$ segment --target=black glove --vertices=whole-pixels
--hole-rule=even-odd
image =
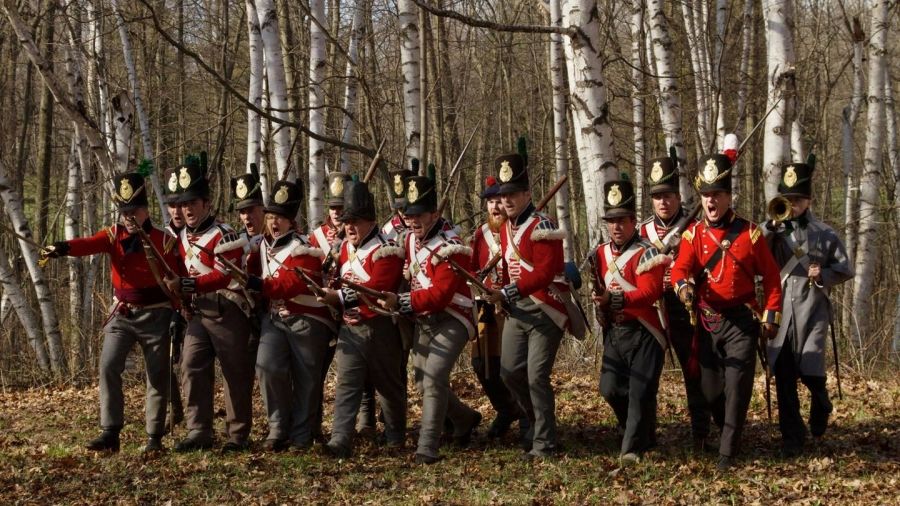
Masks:
[[[67,255],[70,249],[69,243],[65,241],[57,241],[50,246],[43,248],[40,253],[42,257],[47,258],[58,258]]]

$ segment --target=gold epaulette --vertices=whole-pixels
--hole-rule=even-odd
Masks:
[[[759,238],[762,234],[760,227],[752,225],[751,226],[750,239],[752,244],[756,244],[755,243]]]
[[[687,242],[691,243],[694,236],[693,231],[689,228],[682,233],[682,239],[687,241]]]

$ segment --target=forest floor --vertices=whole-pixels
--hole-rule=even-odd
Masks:
[[[835,399],[832,425],[823,440],[808,443],[804,456],[790,460],[780,459],[778,428],[766,419],[763,375],[758,375],[744,439],[744,451],[733,471],[724,476],[715,472],[715,454],[693,455],[680,375],[666,366],[659,397],[659,444],[636,467],[617,473],[618,440],[611,411],[599,395],[595,373],[558,371],[554,376],[560,437],[566,451],[561,458],[530,463],[523,460],[511,431],[504,441],[488,443],[482,435],[493,414],[470,372],[460,371],[454,377],[454,388],[465,401],[478,408],[485,417],[480,435],[468,450],[443,449],[446,459],[432,466],[416,467],[412,462],[420,406],[418,396],[410,397],[410,437],[405,450],[390,452],[369,440],[360,441],[353,458],[338,461],[325,456],[320,446],[303,453],[266,454],[259,449],[266,427],[258,391],[255,397],[254,450],[240,455],[222,455],[216,451],[187,454],[165,453],[150,457],[139,454],[143,442],[143,389],[137,372],[130,375],[121,454],[99,455],[83,450],[84,443],[98,434],[98,388],[75,389],[49,388],[0,393],[0,504],[197,503],[232,504],[336,503],[555,504],[609,503],[638,504],[900,504],[900,378],[886,381],[844,379],[844,400]],[[326,429],[330,423],[333,386],[329,377]],[[217,428],[224,424],[224,409],[217,413]],[[177,438],[185,435],[184,425],[175,428]],[[222,407],[221,388],[215,404]],[[172,438],[166,437],[163,444],[171,448]],[[834,381],[828,383],[836,398]]]

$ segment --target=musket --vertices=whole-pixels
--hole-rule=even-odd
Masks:
[[[569,175],[563,175],[547,192],[535,208],[535,212],[538,212],[542,210],[567,181]],[[497,252],[479,272],[479,276],[483,279],[493,270],[500,261],[502,257],[501,252]],[[582,265],[579,270],[584,267]]]
[[[835,370],[839,399],[843,400],[842,393],[840,369],[838,355],[838,351],[833,320],[829,322],[830,329],[832,346],[834,358]]]
[[[221,261],[232,273],[236,273],[244,279],[244,283],[238,282],[245,285],[248,274],[221,253],[216,253],[213,251],[190,240],[189,244],[191,247],[195,247]],[[247,293],[246,289],[242,287],[242,291],[245,298],[251,309],[255,308],[255,303],[252,297]]]
[[[761,336],[757,341],[757,351],[760,362],[765,371],[765,396],[768,420],[771,424],[772,420],[771,391],[771,371],[766,354],[766,345],[763,343],[765,338]]]
[[[355,291],[362,295],[366,295],[381,300],[387,299],[389,294],[386,292],[377,290],[360,284],[345,278],[338,278],[339,283]]]
[[[387,139],[383,139],[380,143],[372,160],[369,167],[366,172],[362,180],[363,183],[368,183],[374,174],[377,169],[382,158],[381,153],[386,140]]]
[[[300,276],[310,290],[317,296],[324,296],[325,292],[322,286],[316,282],[313,278],[309,276],[304,268],[297,266],[290,268],[273,256],[267,256],[268,259],[273,261],[281,267],[290,270],[292,270]]]
[[[447,184],[436,211],[438,216],[442,215],[449,201],[449,193],[452,186],[452,182],[455,175],[460,166],[463,159],[468,149],[470,144],[478,130],[482,121],[480,119],[475,128],[470,135],[451,171],[447,179]]]
[[[43,252],[47,250],[47,246],[42,246],[32,239],[24,236],[18,233],[4,223],[0,221],[0,227],[19,240],[37,249],[39,255]],[[40,258],[38,261],[38,266],[42,267],[46,266],[49,260],[48,258]]]
[[[422,246],[437,258],[439,262],[447,262],[455,272],[464,278],[468,282],[484,293],[490,293],[490,289],[479,279],[473,275],[464,267],[452,258],[443,255],[438,252],[433,250],[426,245]]]

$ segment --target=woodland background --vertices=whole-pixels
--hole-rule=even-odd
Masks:
[[[449,214],[467,231],[479,223],[477,194],[495,156],[514,150],[517,136],[527,137],[534,192],[537,198],[563,173],[570,179],[549,210],[569,232],[565,255],[578,264],[602,236],[602,182],[624,171],[641,185],[643,162],[675,147],[685,175],[682,192],[686,202],[696,200],[690,182],[699,156],[721,148],[725,133],[736,132],[742,141],[761,122],[738,164],[734,195],[741,214],[760,221],[784,163],[816,156],[814,212],[845,236],[858,276],[834,293],[837,332],[845,368],[860,375],[896,371],[900,349],[900,185],[900,159],[893,79],[900,67],[896,48],[898,2],[755,0],[608,0],[298,0],[3,0],[0,9],[0,189],[4,206],[0,252],[2,291],[0,382],[4,388],[58,381],[91,382],[111,296],[105,258],[69,259],[38,268],[35,247],[10,235],[11,229],[39,244],[92,233],[116,218],[109,196],[111,174],[151,161],[156,196],[161,172],[201,149],[209,152],[216,206],[224,220],[237,220],[228,210],[229,178],[258,162],[269,184],[278,177],[302,178],[310,200],[301,220],[311,226],[322,220],[325,172],[364,172],[379,142],[386,139],[382,183],[388,169],[408,165],[413,157],[435,164],[441,189],[451,195]],[[592,362],[599,339],[567,345],[565,360]],[[388,218],[387,185],[375,184],[382,219]],[[448,175],[471,135],[473,141],[461,158],[460,175],[449,182]],[[154,216],[162,222],[164,210],[154,203]],[[646,216],[650,199],[640,199]]]

